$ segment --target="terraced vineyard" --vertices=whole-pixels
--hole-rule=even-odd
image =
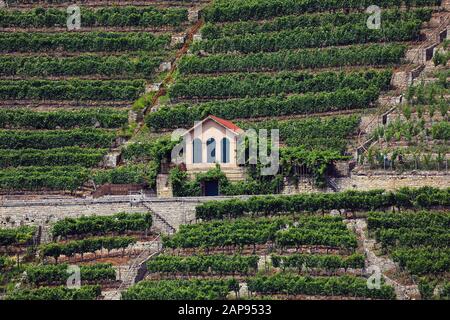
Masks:
[[[9,281],[21,282],[21,290],[7,290],[6,300],[90,300],[99,299],[104,288],[116,288],[120,286],[120,274],[117,270],[120,265],[125,264],[140,254],[143,249],[139,245],[154,237],[150,230],[152,226],[152,216],[148,214],[119,213],[111,216],[97,216],[93,215],[60,220],[52,225],[51,232],[54,241],[49,243],[37,245],[37,227],[22,227],[11,229],[0,229],[0,244],[2,277],[0,281],[2,286]],[[81,288],[67,288],[71,275],[77,271],[69,268],[75,264],[79,266]],[[17,264],[10,259],[15,253],[22,258],[23,263]],[[25,279],[19,275],[26,271]]]
[[[81,0],[74,8],[69,0],[7,0],[0,11],[0,300],[377,300],[450,299],[450,228],[448,175],[449,107],[448,28],[450,17],[448,0],[379,0],[381,26],[372,26],[371,0],[321,0]],[[280,149],[270,145],[278,140],[275,135],[268,140],[268,151],[279,155],[277,171],[265,176],[263,157],[252,154],[251,139],[244,140],[244,151],[235,145],[243,133],[264,132],[278,129]],[[221,127],[220,138],[209,132],[187,147],[169,133],[175,129],[196,129],[196,122],[206,119]],[[79,265],[80,285],[73,290],[69,271]],[[182,145],[184,162],[178,163],[173,151]],[[259,153],[266,145],[261,136],[256,137]],[[211,201],[200,197],[220,195]],[[227,139],[230,129],[235,140]],[[200,148],[200,161],[194,154]]]
[[[258,298],[299,299],[390,299],[400,298],[390,283],[392,275],[381,274],[379,288],[370,288],[371,262],[368,258],[364,241],[352,226],[352,222],[364,220],[356,217],[367,217],[369,230],[399,264],[398,271],[411,268],[414,274],[442,275],[439,279],[445,279],[447,252],[448,221],[447,212],[434,211],[440,208],[448,208],[448,190],[423,188],[414,190],[407,189],[392,193],[378,192],[350,192],[325,196],[318,194],[273,197],[261,196],[243,200],[211,201],[197,207],[197,217],[204,220],[192,225],[182,225],[177,233],[163,238],[164,252],[147,262],[147,279],[128,289],[122,296],[123,299],[141,300],[216,299],[254,299]],[[385,210],[392,207],[399,209],[420,207],[429,210],[417,213],[381,211],[367,213],[371,209]],[[330,216],[332,209],[353,210],[355,220],[346,220],[339,216]],[[426,244],[435,248],[426,252]],[[422,202],[425,198],[433,202]],[[440,260],[424,258],[435,257]]]
[[[405,272],[408,278],[415,279],[419,284],[419,289],[421,294],[424,299],[448,299],[448,273],[450,266],[449,253],[449,226],[448,222],[449,216],[449,212],[407,212],[394,214],[390,213],[370,213],[368,217],[368,226],[370,231],[381,245],[381,249],[392,257],[394,261],[398,263],[401,271]]]
[[[127,1],[127,6],[109,7],[110,3],[99,1],[84,2],[81,6],[81,24],[79,28],[69,29],[77,22],[67,12],[69,2],[59,1],[7,1],[7,7],[0,9],[0,67],[0,168],[0,189],[2,193],[50,191],[58,192],[83,190],[91,190],[104,183],[154,185],[154,165],[137,165],[132,163],[114,170],[121,145],[133,135],[136,124],[129,122],[129,113],[135,101],[140,98],[136,105],[139,110],[141,101],[151,100],[153,93],[149,91],[153,83],[163,79],[181,45],[171,41],[173,37],[193,25],[188,16],[188,8],[195,8],[196,2],[179,2],[163,6],[143,5],[143,1]]]
[[[398,70],[408,70],[412,67],[406,52],[422,40],[421,27],[429,21],[440,1],[407,2],[408,10],[402,8],[403,1],[392,1],[379,4],[383,8],[381,18],[383,25],[381,29],[367,28],[368,13],[363,12],[364,2],[322,1],[227,1],[215,0],[201,12],[205,22],[189,51],[181,60],[173,79],[168,85],[165,95],[161,97],[155,112],[148,113],[145,119],[146,126],[158,133],[182,127],[187,128],[211,114],[237,123],[244,129],[280,128],[282,167],[278,173],[280,179],[298,180],[304,175],[311,175],[316,185],[323,188],[329,185],[328,178],[336,162],[349,160],[360,139],[355,140],[365,120],[384,107],[382,100],[399,89],[393,80]],[[280,189],[276,184],[270,186],[260,177],[252,175],[247,185],[230,188],[227,184],[221,188],[223,194],[249,193],[278,193]],[[179,182],[175,188],[177,195],[199,195],[195,188]],[[309,117],[305,121],[292,119]],[[339,12],[345,6],[346,12]],[[248,186],[263,185],[258,188]],[[298,129],[305,126],[309,129]]]
[[[420,170],[429,171],[448,171],[448,161],[450,130],[448,119],[449,99],[449,83],[445,68],[439,68],[431,74],[424,74],[426,78],[409,88],[406,94],[407,102],[389,115],[387,123],[376,128],[372,133],[373,143],[366,154],[359,159],[360,163],[365,165],[372,169],[378,169],[402,171]]]

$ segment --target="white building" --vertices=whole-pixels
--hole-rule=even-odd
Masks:
[[[211,115],[206,118],[202,121],[197,123],[194,127],[187,131],[183,137],[186,142],[185,159],[185,163],[187,171],[198,172],[204,172],[215,167],[217,162],[225,172],[229,169],[238,168],[237,157],[237,147],[238,139],[243,130],[231,122]]]

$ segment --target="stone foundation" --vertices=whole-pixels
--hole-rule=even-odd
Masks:
[[[341,191],[350,190],[361,190],[361,191],[377,189],[383,189],[391,191],[404,187],[408,187],[417,188],[426,186],[430,186],[440,188],[448,188],[450,185],[450,175],[431,173],[427,174],[423,173],[419,174],[405,174],[401,175],[397,174],[362,174],[358,175],[352,174],[352,176],[347,178],[339,178],[335,180]]]

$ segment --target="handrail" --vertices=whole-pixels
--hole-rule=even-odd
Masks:
[[[149,205],[144,202],[141,203],[151,212],[151,214],[155,216],[163,222],[168,229],[169,227],[170,232],[172,233],[176,232],[176,228],[174,227],[169,223],[168,223],[166,219],[162,217],[162,216],[153,210]]]
[[[152,245],[159,242],[161,238],[161,235],[158,235],[157,237],[148,244],[148,248],[143,250],[134,260],[132,264],[128,268],[127,273],[123,279],[118,289],[118,292],[121,292],[126,289],[125,286],[125,282],[128,278],[129,277],[133,275],[132,272],[146,261],[162,250],[162,246],[161,249],[158,243],[158,250],[154,252],[148,256],[149,257],[142,262],[139,261],[151,250]]]
[[[358,150],[361,148],[365,149],[364,146],[370,139],[363,142],[361,141],[363,133],[376,121],[379,120],[379,116],[383,116],[387,113],[379,114],[381,110],[377,110],[376,114],[372,118],[360,131],[358,135],[358,144],[359,146],[355,149]],[[412,67],[415,65],[414,61],[416,61],[423,52],[423,49],[428,46],[433,42],[432,38],[431,41],[427,39],[421,43],[416,49],[415,53],[409,62],[411,62],[405,67]],[[446,13],[443,23],[442,21],[439,26],[435,28],[434,35],[438,34],[442,31],[443,27],[448,27],[449,22],[450,18],[450,13]],[[387,112],[392,113],[396,108],[397,110],[398,105],[393,105],[395,106]]]

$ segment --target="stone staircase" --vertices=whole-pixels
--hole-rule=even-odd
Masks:
[[[167,235],[171,235],[176,232],[176,229],[161,215],[151,208],[149,204],[143,202],[143,206],[148,209],[148,211],[152,214],[153,220],[153,227],[159,231],[158,233]]]
[[[244,168],[239,167],[237,168],[223,169],[224,174],[225,174],[229,181],[234,182],[243,181],[246,179],[245,170]]]
[[[340,188],[336,181],[337,180],[333,177],[326,177],[326,183],[328,188],[330,189],[334,192],[339,192],[340,190]]]
[[[246,179],[246,175],[245,168],[243,167],[231,167],[233,168],[225,167],[221,167],[221,170],[225,175],[229,181],[234,182],[243,181]],[[197,174],[206,172],[207,170],[211,168],[201,168],[197,169],[193,169],[189,170],[189,173],[191,178],[195,178],[196,173]]]
[[[44,244],[52,242],[51,227],[52,226],[47,225],[44,225],[40,226],[40,235],[39,242],[40,244]]]
[[[395,272],[397,269],[397,264],[388,257],[377,256],[374,251],[376,245],[376,241],[367,237],[367,223],[365,219],[356,219],[354,220],[346,221],[347,225],[356,232],[357,235],[362,244],[366,257],[366,269],[379,270],[386,284],[391,285],[394,289],[398,300],[413,300],[420,297],[420,293],[417,285],[405,285],[401,284],[390,277],[385,273]],[[369,277],[372,274],[368,274]]]
[[[131,260],[129,264],[125,266],[119,266],[116,270],[118,275],[118,279],[121,283],[118,289],[114,290],[107,290],[101,293],[105,300],[121,300],[121,293],[136,283],[140,281],[145,277],[146,270],[146,262],[154,256],[160,253],[162,249],[162,243],[161,238],[159,235],[156,239],[146,244],[144,249],[139,256],[132,260]]]
[[[450,11],[449,0],[445,0],[441,6],[447,10],[433,13],[432,23],[426,28],[422,30],[426,39],[419,47],[411,49],[406,53],[406,57],[409,62],[409,72],[399,71],[393,75],[392,83],[404,91],[409,85],[413,85],[426,80],[427,75],[431,74],[436,69],[432,60],[434,54],[434,50],[443,40],[443,33],[449,39]],[[358,146],[355,153],[356,159],[369,148],[372,144],[376,143],[370,139],[366,140],[368,134],[375,128],[383,122],[383,119],[396,110],[396,108],[404,102],[403,95],[398,96],[389,97],[389,101],[383,102],[380,97],[379,104],[389,108],[389,110],[380,109],[366,125],[360,131],[358,138]],[[431,55],[427,54],[431,51]]]
[[[164,222],[160,222],[163,220],[168,224],[175,229],[178,229],[180,224],[187,224],[191,223],[195,221],[195,209],[202,201],[195,201],[191,199],[171,199],[171,201],[147,201],[143,203],[144,207],[151,212],[154,213],[155,221],[154,225],[156,229],[162,230],[166,229]],[[169,227],[167,231],[172,230]],[[204,201],[208,198],[204,198],[203,201]]]

